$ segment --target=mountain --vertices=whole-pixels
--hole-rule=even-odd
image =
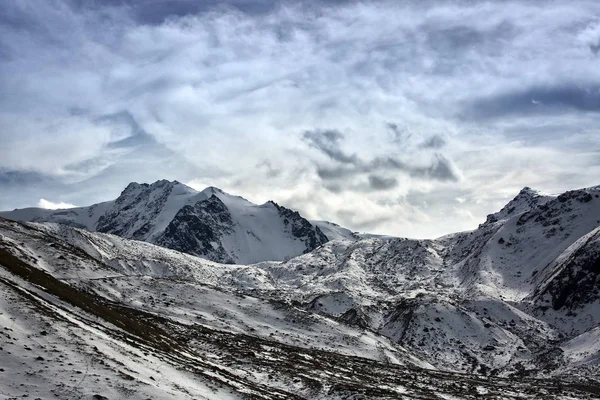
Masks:
[[[138,204],[169,203],[153,195],[123,202],[121,218],[105,211],[102,221],[122,235],[136,235],[161,246],[57,223],[20,223],[0,219],[0,281],[7,296],[32,305],[28,315],[9,307],[15,300],[0,302],[2,313],[29,327],[28,318],[39,318],[40,309],[62,310],[60,316],[95,335],[81,347],[63,346],[62,350],[82,361],[95,345],[106,359],[108,336],[112,347],[108,372],[92,368],[93,374],[119,380],[118,365],[128,366],[124,373],[145,385],[127,384],[130,390],[165,390],[179,374],[173,370],[158,381],[149,380],[162,368],[189,367],[180,384],[192,397],[221,398],[249,392],[256,398],[347,398],[366,396],[373,398],[531,398],[599,398],[600,386],[600,186],[550,196],[525,188],[501,211],[490,215],[477,229],[428,240],[357,235],[329,222],[312,222],[336,239],[284,261],[268,261],[247,265],[218,263],[166,248],[170,239],[201,252],[213,238],[231,238],[232,221],[245,224],[243,210],[265,209],[288,220],[288,232],[305,232],[313,226],[305,220],[292,225],[295,213],[273,203],[257,206],[209,187],[200,198],[181,207],[168,218],[160,218],[168,207],[147,206],[160,213],[138,213]],[[10,334],[15,365],[30,365],[33,375],[46,377],[19,344],[34,348],[36,332],[23,330],[19,335]],[[132,343],[146,351],[142,362],[123,349]],[[64,340],[66,329],[60,328],[44,346]],[[12,375],[0,384],[17,390],[18,376]],[[157,331],[148,336],[137,324]]]
[[[311,220],[310,223],[317,227],[326,235],[329,240],[357,240],[360,238],[359,234],[354,232],[335,223],[327,221],[319,220]]]
[[[10,398],[87,398],[99,400],[124,398],[199,399],[232,399],[373,398],[474,399],[482,397],[509,399],[537,398],[558,399],[597,399],[597,383],[587,378],[598,371],[592,368],[587,375],[580,375],[583,366],[593,366],[598,352],[596,329],[561,342],[566,362],[552,371],[553,380],[455,374],[461,365],[439,367],[414,354],[414,337],[431,332],[430,340],[455,332],[467,344],[472,332],[460,326],[470,318],[454,319],[460,304],[450,308],[439,293],[433,292],[426,303],[418,296],[411,299],[386,296],[389,305],[373,301],[373,293],[365,292],[361,311],[348,303],[361,294],[354,290],[327,290],[325,286],[336,284],[325,277],[339,267],[323,272],[325,282],[307,287],[298,278],[298,268],[285,272],[293,266],[310,266],[298,259],[285,263],[264,263],[247,266],[217,263],[147,243],[58,224],[24,224],[0,219],[0,319],[6,322],[0,334],[4,339],[0,348],[0,390]],[[427,260],[428,249],[408,240],[391,240],[386,249],[379,249],[378,239],[370,239],[363,245],[373,244],[383,253],[364,272],[386,262],[411,263],[409,256],[400,254],[413,247],[420,254],[416,259]],[[326,266],[331,247],[336,254],[356,259],[361,249],[347,242],[329,243],[312,256]],[[494,326],[478,328],[501,338],[501,322],[491,322],[502,308],[487,304],[491,313],[483,318]],[[440,355],[451,355],[466,344],[451,341],[451,345],[427,356],[438,365]],[[518,323],[523,334],[542,325],[523,313]],[[354,281],[354,289],[377,288],[386,282],[362,282],[351,275],[344,285]],[[369,328],[375,321],[367,318],[383,311],[385,328],[378,332]],[[578,365],[575,374],[564,373],[569,365]],[[527,351],[540,343],[526,342]],[[478,369],[476,373],[489,375],[489,371]],[[479,321],[473,316],[469,329]],[[329,295],[311,296],[323,290]],[[298,257],[309,261],[309,254]],[[316,280],[310,274],[305,281]]]
[[[61,210],[47,210],[36,208],[21,209],[0,213],[0,217],[21,221],[44,222],[56,222],[103,233],[111,233],[125,238],[145,241],[219,262],[245,264],[271,260],[284,260],[313,250],[329,240],[318,227],[313,225],[298,213],[270,201],[262,205],[256,205],[241,197],[228,194],[217,188],[210,187],[200,192],[176,181],[161,180],[151,184],[130,183],[116,200],[83,207]]]
[[[548,195],[528,187],[524,187],[510,202],[499,211],[487,216],[486,223],[494,223],[500,220],[507,220],[512,216],[517,215],[535,208],[546,203],[554,198],[554,196]]]

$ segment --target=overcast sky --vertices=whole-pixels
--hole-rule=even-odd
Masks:
[[[85,205],[116,198],[127,183],[176,179],[199,189],[211,184],[260,204],[270,198],[313,219],[327,219],[356,230],[413,237],[433,237],[450,232],[475,228],[490,213],[499,209],[525,185],[551,193],[600,184],[600,1],[513,2],[439,1],[313,1],[284,3],[263,0],[211,1],[166,0],[58,1],[20,0],[4,2],[0,14],[0,209],[30,206]]]

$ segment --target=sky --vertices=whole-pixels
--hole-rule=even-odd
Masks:
[[[307,218],[329,220],[357,231],[423,238],[474,228],[526,186],[551,193],[600,184],[600,1],[348,1],[340,0],[287,2],[259,0],[200,1],[182,0],[21,0],[4,3],[0,18],[0,208],[83,206],[116,198],[130,181],[151,182],[161,179],[177,180],[198,189],[212,185],[260,204],[270,199],[298,211]]]

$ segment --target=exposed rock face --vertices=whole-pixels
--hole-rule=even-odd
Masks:
[[[271,200],[270,203],[274,205],[282,218],[287,231],[291,233],[293,237],[300,239],[305,243],[306,249],[304,253],[310,252],[328,241],[328,239],[318,226],[313,226],[309,221],[305,219],[296,211],[291,210],[279,205]]]
[[[151,185],[147,184],[130,183],[121,194],[114,202],[114,206],[99,218],[96,230],[105,233],[109,233],[128,238],[139,240],[146,240],[151,233],[156,223],[156,219],[164,208],[177,182],[172,183],[165,180],[161,180]]]
[[[162,233],[151,242],[176,250],[200,256],[220,263],[250,263],[268,260],[288,259],[300,254],[307,253],[328,241],[325,235],[297,212],[278,205],[272,201],[260,206],[255,205],[240,197],[231,196],[215,188],[210,188],[202,192],[210,196],[191,205],[187,205],[180,209]]]
[[[535,290],[533,297],[535,303],[542,307],[549,303],[554,310],[564,310],[571,313],[577,313],[588,305],[600,302],[600,227],[574,245],[567,255],[561,261],[554,265],[546,280],[542,281]]]
[[[224,235],[233,233],[233,227],[234,223],[226,206],[217,196],[213,195],[206,200],[199,201],[192,206],[184,206],[176,215],[167,227],[161,236],[157,237],[156,244],[193,255],[204,256],[211,260],[224,263],[234,263],[236,259],[223,248],[222,239]]]
[[[487,216],[486,223],[494,223],[500,220],[504,220],[511,217],[532,209],[553,199],[553,197],[534,190],[529,187],[524,187],[513,200],[512,200],[498,212]]]

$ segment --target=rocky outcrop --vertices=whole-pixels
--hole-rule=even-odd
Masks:
[[[223,263],[235,263],[235,257],[227,252],[222,245],[222,239],[224,235],[232,233],[234,223],[226,206],[217,196],[212,195],[209,199],[197,202],[192,206],[185,206],[178,212],[162,234],[156,239],[156,244],[186,253],[205,257],[211,260]]]
[[[293,237],[300,239],[305,243],[306,247],[305,254],[315,249],[325,243],[329,240],[318,226],[313,226],[309,221],[304,218],[296,211],[291,210],[279,205],[271,200],[270,203],[276,207],[280,215],[283,219],[284,224]]]

